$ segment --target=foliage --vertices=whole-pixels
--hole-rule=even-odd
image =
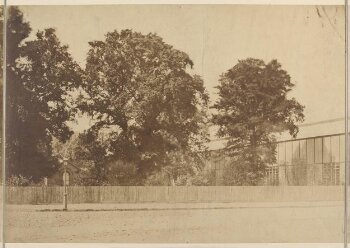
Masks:
[[[107,164],[106,169],[106,182],[110,185],[132,186],[136,185],[140,185],[141,181],[139,179],[138,181],[137,169],[135,165],[134,164],[119,160],[115,160],[117,161],[112,161]]]
[[[203,154],[195,153],[189,153],[184,151],[182,152],[174,152],[169,154],[167,163],[160,171],[156,171],[147,178],[145,182],[146,185],[164,185],[178,186],[191,185],[215,185],[215,173],[209,172],[204,170],[204,160],[205,156]]]
[[[251,164],[248,159],[244,158],[244,156],[238,156],[233,159],[225,166],[223,176],[223,184],[229,186],[242,186],[253,185],[255,186],[260,184],[265,174],[265,170],[256,170],[256,166]],[[264,166],[263,164],[259,166]]]
[[[215,186],[216,184],[216,171],[214,170],[201,170],[195,175],[191,178],[191,185],[200,186]]]
[[[7,179],[7,186],[29,186],[33,185],[33,182],[31,177],[28,178],[21,175],[13,175]]]
[[[44,178],[39,179],[41,180],[36,180],[34,181],[32,177],[27,177],[20,175],[13,175],[8,178],[7,177],[6,184],[8,186],[45,186],[45,182]]]
[[[218,111],[213,117],[213,123],[219,126],[218,135],[222,137],[229,137],[227,149],[232,152],[229,154],[234,157],[238,156],[237,163],[232,165],[234,179],[229,183],[250,184],[256,185],[263,175],[267,164],[275,162],[275,151],[274,147],[275,133],[288,130],[294,138],[298,132],[297,122],[303,121],[304,117],[303,112],[304,107],[297,102],[294,98],[289,99],[287,96],[294,86],[287,72],[281,68],[281,66],[275,59],[266,64],[261,60],[249,58],[245,60],[241,60],[232,68],[220,76],[219,99],[213,106]],[[261,148],[263,143],[264,149]]]
[[[272,164],[276,162],[275,153],[276,144],[271,142],[271,143],[260,145],[254,148],[254,150],[249,146],[241,148],[236,148],[234,153],[230,151],[229,154],[234,155],[224,169],[223,180],[224,185],[254,185],[254,186],[262,184],[262,179],[264,178],[267,164]],[[254,155],[257,158],[253,158]]]
[[[68,46],[62,45],[56,35],[54,29],[50,28],[37,32],[35,40],[26,42],[21,48],[21,56],[17,62],[17,66],[20,70],[21,80],[25,88],[33,93],[38,102],[37,111],[44,117],[47,124],[47,131],[53,136],[64,141],[68,139],[73,133],[68,127],[66,121],[72,120],[76,112],[74,100],[70,93],[75,90],[81,83],[82,71],[76,62],[74,62],[68,51]]]
[[[170,180],[170,185],[184,185],[188,184],[191,178],[196,175],[197,172],[201,170],[204,166],[203,160],[203,156],[201,156],[201,153],[195,152],[191,152],[184,150],[181,151],[169,152],[164,166],[162,167],[162,171],[167,174]]]
[[[170,175],[166,173],[162,170],[158,171],[156,171],[154,172],[145,179],[143,185],[148,186],[170,186],[171,182],[171,180],[169,176]]]
[[[7,104],[6,115],[6,136],[7,162],[9,175],[15,175],[32,176],[34,181],[51,174],[58,164],[52,156],[51,145],[52,136],[62,140],[67,140],[72,133],[66,125],[66,121],[71,120],[74,113],[72,103],[69,99],[70,94],[81,81],[81,74],[79,66],[74,62],[68,51],[67,46],[62,46],[55,34],[54,29],[47,29],[36,34],[36,39],[29,41],[23,41],[29,36],[31,29],[28,23],[24,21],[23,15],[17,7],[9,7],[7,25],[7,91],[6,100]]]
[[[74,180],[80,184],[78,185],[101,185],[106,183],[106,166],[107,156],[103,144],[97,140],[95,138],[94,134],[86,130],[85,132],[73,135],[69,140],[64,143],[56,139],[53,143],[53,152],[54,156],[60,160],[67,159],[69,163],[79,170],[78,174],[76,175]]]
[[[137,165],[137,172],[140,177],[145,178],[166,165],[171,153],[186,150],[202,149],[200,145],[205,136],[204,128],[206,120],[206,114],[208,99],[202,80],[199,76],[193,75],[188,71],[193,64],[188,55],[163,42],[159,36],[150,33],[146,35],[128,30],[107,33],[105,41],[91,41],[87,59],[85,84],[83,86],[84,91],[80,97],[80,109],[91,116],[96,121],[90,131],[103,136],[109,153],[114,159]]]

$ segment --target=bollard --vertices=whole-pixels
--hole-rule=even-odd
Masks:
[[[63,211],[67,211],[68,209],[67,204],[68,206],[67,199],[67,186],[69,183],[69,175],[67,171],[67,159],[65,159],[64,162],[64,169],[63,178],[64,192],[64,196],[63,198],[64,202],[64,206]]]

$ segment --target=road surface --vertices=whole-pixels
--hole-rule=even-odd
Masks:
[[[316,202],[311,203],[268,203],[180,204],[90,204],[70,205],[68,213],[61,211],[62,206],[9,205],[6,209],[6,231],[5,238],[6,242],[30,242],[37,243],[66,242],[73,243],[77,242],[148,243],[283,243],[324,243],[343,242],[343,204],[339,202]]]

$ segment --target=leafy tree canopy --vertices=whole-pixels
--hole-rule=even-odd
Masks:
[[[128,30],[109,32],[104,41],[96,41],[90,42],[90,48],[87,59],[86,72],[86,78],[84,86],[85,93],[81,97],[81,109],[93,117],[95,123],[91,130],[102,133],[108,133],[105,140],[109,145],[109,153],[121,160],[132,161],[137,164],[138,173],[145,174],[163,166],[170,151],[174,151],[184,148],[190,148],[199,147],[200,140],[205,136],[202,127],[206,120],[206,113],[208,98],[201,77],[191,74],[188,69],[194,66],[188,55],[165,43],[158,35],[150,33],[146,35]]]
[[[57,162],[51,155],[51,136],[57,137],[62,140],[67,140],[72,133],[66,125],[66,121],[70,120],[73,116],[72,105],[69,100],[70,94],[81,81],[81,71],[68,52],[67,46],[61,45],[53,29],[47,29],[36,34],[36,39],[29,41],[24,40],[29,36],[31,29],[28,23],[24,21],[23,15],[17,7],[10,7],[8,11],[7,30],[7,93],[6,97],[7,107],[6,119],[7,163],[9,173],[14,175],[33,176],[34,181],[43,176],[46,176],[52,172]]]
[[[263,176],[263,172],[267,163],[271,163],[275,161],[273,140],[274,142],[276,133],[288,130],[294,138],[298,132],[297,122],[303,121],[304,117],[303,111],[304,107],[293,98],[288,98],[288,94],[294,86],[288,73],[282,69],[276,59],[266,64],[263,60],[248,58],[239,62],[220,77],[220,85],[217,87],[219,91],[219,98],[213,107],[218,111],[213,117],[213,123],[219,126],[218,135],[222,137],[229,137],[228,146],[232,148],[236,155],[241,157],[248,167],[241,171],[245,175],[249,182],[257,181]]]

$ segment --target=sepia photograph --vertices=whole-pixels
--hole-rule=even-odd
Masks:
[[[346,147],[347,134],[345,109],[346,99],[346,32],[345,5],[315,5],[164,4],[108,5],[7,5],[0,18],[5,31],[5,116],[3,184],[4,188],[3,243],[74,243],[162,244],[311,243],[343,243],[348,235],[345,221]]]

